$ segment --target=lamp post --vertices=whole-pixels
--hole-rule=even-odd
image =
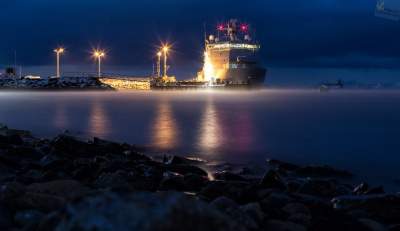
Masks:
[[[157,59],[158,57],[157,62],[157,77],[161,77],[161,59],[162,53],[160,50],[157,54]]]
[[[163,77],[167,77],[167,56],[169,49],[169,47],[168,46],[164,46],[162,49],[164,56],[164,73]]]
[[[53,51],[56,53],[56,66],[57,64],[56,71],[56,77],[59,78],[60,78],[60,57],[63,52],[64,54],[65,49],[61,47],[58,48]]]
[[[101,61],[104,56],[105,58],[105,52],[101,50],[94,50],[93,52],[93,56],[96,60],[97,58],[98,66],[98,76],[100,79],[101,75]]]

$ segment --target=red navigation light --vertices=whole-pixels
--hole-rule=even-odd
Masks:
[[[240,27],[241,31],[243,32],[247,32],[248,30],[248,25],[244,24],[243,23]]]
[[[224,25],[221,24],[217,26],[217,30],[222,31],[224,30]]]

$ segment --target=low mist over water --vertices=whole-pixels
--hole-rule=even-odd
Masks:
[[[389,176],[400,175],[398,167],[400,149],[398,142],[400,123],[400,92],[388,91],[334,91],[322,93],[316,90],[271,90],[249,91],[197,91],[92,92],[0,92],[0,121],[11,127],[32,130],[36,136],[54,136],[67,129],[73,134],[88,138],[93,136],[147,146],[157,153],[176,153],[204,158],[213,161],[240,163],[256,162],[261,163],[267,158],[276,158],[299,163],[308,163],[329,164],[342,168],[348,169],[371,178],[383,178],[387,181],[393,180]]]

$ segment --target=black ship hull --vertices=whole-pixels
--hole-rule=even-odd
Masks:
[[[227,70],[226,77],[224,81],[222,83],[226,84],[228,86],[241,86],[245,85],[254,86],[260,86],[264,85],[266,77],[267,71],[265,68],[251,68],[235,69],[231,69]]]

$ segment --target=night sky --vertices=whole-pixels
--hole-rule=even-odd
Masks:
[[[162,41],[169,41],[174,44],[173,61],[180,64],[191,64],[201,61],[201,49],[203,42],[203,26],[205,22],[210,30],[218,23],[233,17],[249,22],[255,30],[257,40],[261,42],[263,61],[270,66],[344,67],[400,67],[400,23],[375,17],[374,12],[376,0],[240,0],[102,0],[5,0],[1,2],[0,23],[1,32],[0,41],[0,64],[6,65],[14,62],[14,51],[17,50],[18,62],[24,65],[44,65],[53,63],[52,49],[61,43],[69,50],[63,61],[72,64],[83,64],[91,61],[88,57],[91,47],[101,46],[107,50],[109,55],[107,62],[114,65],[145,65],[151,63],[154,48]]]

